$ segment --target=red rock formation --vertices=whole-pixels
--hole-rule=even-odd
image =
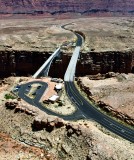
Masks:
[[[92,52],[85,54],[81,54],[80,60],[77,62],[76,76],[94,75],[100,73],[104,74],[105,73],[110,72],[129,73],[133,72],[134,74],[134,64],[133,59],[134,55],[133,51],[127,51],[129,52],[121,51],[123,52],[113,51],[109,51],[107,52],[99,52],[101,53],[96,52]],[[48,51],[46,54],[42,54],[42,52],[36,53],[38,52],[28,51],[0,51],[0,77],[4,77],[12,75],[26,75],[35,73],[39,67],[43,64],[45,59],[48,58],[49,54]],[[52,65],[50,69],[49,75],[53,77],[61,77],[63,78],[71,56],[63,53],[60,60],[55,61]],[[59,68],[58,70],[56,69]]]
[[[106,15],[105,13],[115,14],[116,12],[116,15],[121,14],[134,14],[134,1],[132,0],[96,0],[98,1],[90,0],[66,0],[62,1],[56,0],[19,0],[0,0],[0,13],[5,14],[44,14],[48,13],[53,14],[71,12],[85,14],[98,14]]]

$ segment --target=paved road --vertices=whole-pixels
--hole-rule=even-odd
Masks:
[[[67,82],[71,81],[74,81],[75,72],[76,68],[77,60],[79,56],[80,48],[80,46],[77,46],[74,51],[70,62],[67,69],[65,74],[64,77],[64,81],[69,81]]]
[[[69,97],[74,103],[80,111],[81,111],[85,118],[89,119],[89,118],[94,120],[96,121],[103,126],[114,133],[132,142],[134,142],[134,130],[131,129],[121,124],[109,117],[103,114],[94,107],[79,93],[74,84],[74,82],[65,82],[66,91]]]
[[[69,81],[72,82],[74,81],[74,79],[76,68],[77,61],[80,54],[80,51],[83,39],[82,36],[76,33],[75,33],[77,37],[77,41],[75,49],[72,55],[72,57],[69,64],[65,74],[64,77],[64,81],[69,82]]]
[[[42,95],[48,86],[46,83],[38,81],[34,82],[30,82],[24,85],[21,85],[21,88],[19,89],[19,93],[18,95],[27,102],[35,106],[49,114],[50,114],[61,117],[62,118],[66,120],[74,120],[83,118],[92,119],[96,121],[100,124],[114,133],[132,142],[134,142],[134,130],[127,127],[121,124],[109,117],[103,114],[90,104],[79,92],[76,88],[73,81],[67,80],[69,81],[65,81],[65,86],[67,94],[70,99],[77,108],[76,112],[74,114],[67,116],[60,115],[53,112],[42,106],[40,102],[39,101]],[[28,88],[30,88],[27,86],[32,84],[34,83],[38,83],[42,85],[43,86],[39,89],[38,90],[35,99],[31,99],[26,96],[25,93]],[[81,36],[77,35],[78,39],[77,43],[77,47],[80,47],[82,43],[82,41]],[[71,76],[74,74],[74,72],[68,74]],[[79,52],[79,50],[75,51],[75,52]],[[75,61],[77,62],[76,59]],[[76,53],[78,54],[80,53]],[[73,76],[74,78],[74,75]]]
[[[112,132],[132,142],[134,142],[134,130],[127,127],[123,125],[111,118],[104,114],[98,110],[82,96],[76,88],[74,82],[73,82],[75,74],[76,65],[78,57],[80,53],[80,47],[82,44],[82,37],[78,34],[76,34],[78,39],[77,42],[75,50],[73,53],[73,54],[64,77],[66,91],[68,96],[70,99],[82,113],[83,116],[88,119],[92,119],[96,121],[104,127],[111,131]],[[64,24],[63,29],[65,26]]]
[[[70,115],[61,115],[54,112],[50,110],[45,107],[39,102],[46,89],[48,88],[48,84],[44,82],[40,81],[34,81],[21,85],[20,86],[18,94],[18,96],[28,103],[34,106],[36,106],[36,107],[50,115],[52,115],[60,117],[66,120],[75,120],[84,118],[80,110],[78,109],[77,108],[76,112]],[[31,84],[40,84],[41,86],[38,90],[37,88],[36,94],[34,99],[32,99],[25,95],[27,92],[28,94],[28,89],[30,92],[30,88],[29,85],[33,85]]]

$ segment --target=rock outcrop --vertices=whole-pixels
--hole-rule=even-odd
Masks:
[[[48,115],[44,112],[33,106],[28,104],[23,101],[17,101],[16,99],[14,100],[10,99],[5,102],[5,107],[8,109],[12,109],[10,110],[14,109],[15,114],[16,113],[20,112],[25,113],[28,115],[34,116],[35,117],[33,122],[33,126],[34,130],[42,130],[44,128],[49,132],[53,131],[54,128],[59,128],[64,126],[65,124],[65,122],[60,118],[54,116],[50,116]]]
[[[81,72],[81,76],[90,75],[94,75],[99,73],[104,74],[108,72],[112,72],[127,73],[131,73],[132,69],[132,58],[134,54],[133,51],[109,51],[105,52],[92,52],[84,54],[81,54],[81,56],[80,61],[79,61],[77,66],[76,75],[80,76],[79,72],[80,74]]]
[[[78,86],[80,87],[82,91],[86,94],[89,100],[90,100],[96,104],[96,106],[97,106],[105,112],[110,115],[117,118],[118,119],[119,119],[132,126],[134,126],[134,120],[132,115],[131,117],[131,113],[130,115],[128,110],[128,112],[124,112],[120,109],[116,108],[113,107],[115,106],[110,105],[107,103],[105,103],[102,99],[101,101],[101,97],[99,100],[96,100],[95,95],[95,93],[93,93],[92,89],[84,84],[81,78],[78,78],[77,81]],[[105,76],[113,77],[114,75],[119,77],[120,79],[121,77],[120,73],[119,76],[117,72],[117,74],[113,74],[112,72],[110,73],[108,75],[108,72]],[[98,81],[97,77],[97,74],[95,78],[95,76],[93,76],[93,79],[97,79]],[[110,95],[106,94],[107,97]],[[98,75],[99,78],[101,76],[99,75]],[[101,89],[100,92],[103,92]],[[109,87],[107,86],[106,86],[107,88]],[[110,92],[112,92],[111,90]],[[97,84],[97,81],[96,82]],[[127,94],[127,91],[126,92]]]
[[[94,122],[87,121],[83,120],[76,122],[66,122],[60,119],[57,121],[60,122],[60,126],[55,126],[58,117],[53,117],[43,114],[36,116],[30,116],[27,114],[19,112],[20,113],[14,113],[14,110],[8,110],[4,107],[0,107],[0,116],[1,120],[0,127],[0,132],[7,133],[12,136],[15,140],[20,141],[28,145],[33,146],[39,147],[46,151],[46,150],[55,155],[55,159],[65,159],[69,160],[80,159],[108,159],[123,160],[128,159],[133,159],[134,154],[133,151],[133,144],[126,141],[121,138],[114,137],[105,134],[94,126]],[[34,123],[38,128],[43,121],[45,126],[49,125],[50,128],[42,127],[44,128],[36,130],[30,125]],[[27,105],[21,104],[19,105],[22,106],[27,108]],[[47,155],[51,155],[46,153],[48,159],[52,159]],[[54,130],[47,130],[51,128]]]
[[[133,119],[129,116],[127,114],[123,114],[123,113],[116,110],[112,107],[107,104],[103,103],[105,102],[99,101],[98,100],[97,105],[106,112],[111,114],[113,116],[125,122],[130,125],[134,126],[134,119]]]
[[[79,0],[81,1],[73,0],[66,0],[62,1],[56,0],[35,0],[10,0],[0,0],[0,13],[3,14],[34,14],[32,15],[41,14],[53,14],[51,15],[65,13],[70,12],[75,13],[86,14],[90,14],[97,15],[95,14],[102,15],[115,15],[134,14],[134,9],[133,11],[134,5],[134,4],[133,0],[112,0],[114,1],[108,0],[99,0],[95,1],[91,0]]]

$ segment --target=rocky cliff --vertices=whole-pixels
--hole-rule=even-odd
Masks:
[[[108,51],[110,52],[99,52],[101,53],[95,52],[87,53],[85,54],[81,53],[81,57],[78,61],[76,72],[76,76],[94,75],[100,73],[104,74],[105,73],[113,71],[113,72],[126,73],[133,73],[134,68],[133,63],[133,58],[134,54],[133,51],[124,52],[126,51],[118,52],[112,52]],[[0,77],[6,77],[12,75],[23,76],[32,75],[44,62],[50,55],[50,53],[46,51],[44,55],[43,52],[29,51],[24,51],[26,50],[23,51],[0,51]],[[53,77],[59,77],[63,78],[70,59],[71,57],[72,56],[64,53],[62,53],[60,59],[57,59],[52,63],[49,74]],[[59,68],[59,70],[56,69]]]
[[[78,61],[76,72],[76,76],[94,75],[100,73],[104,74],[105,73],[110,72],[129,73],[134,72],[134,68],[133,59],[134,55],[133,51],[124,51],[120,52],[114,51],[110,51],[108,52],[94,52],[83,54],[85,53],[81,53],[81,57]],[[31,76],[39,68],[50,55],[50,53],[46,51],[44,55],[43,52],[29,51],[24,51],[26,50],[22,51],[0,51],[0,77],[6,77],[12,75],[22,76],[24,75],[26,76],[30,74]],[[59,77],[63,78],[70,59],[71,57],[72,56],[64,53],[62,53],[60,59],[57,59],[52,63],[49,74],[53,77]],[[59,70],[56,69],[59,68]]]
[[[120,15],[129,14],[134,14],[134,1],[132,0],[96,0],[98,1],[90,0],[65,0],[63,1],[57,0],[14,0],[0,0],[0,13],[3,14],[44,14],[49,13],[53,15],[54,14],[64,13],[68,12],[84,14],[98,14],[107,15],[105,14],[115,15],[122,14]]]
[[[106,160],[110,159],[119,160],[124,160],[128,158],[128,156],[130,160],[134,156],[133,149],[133,144],[127,141],[122,139],[123,138],[116,137],[109,132],[103,131],[106,133],[101,132],[102,128],[98,126],[101,130],[93,125],[97,125],[93,122],[85,120],[74,122],[68,122],[63,120],[59,118],[48,115],[44,112],[33,106],[29,106],[20,101],[20,102],[13,101],[9,100],[6,104],[6,107],[0,105],[0,115],[1,119],[0,128],[0,133],[3,132],[9,134],[12,138],[18,142],[22,142],[22,144],[26,144],[28,146],[35,146],[41,148],[45,153],[42,158],[40,157],[36,159],[50,160],[54,160],[49,156],[54,155],[55,159],[78,160],[96,160],[101,159]],[[33,157],[28,159],[33,160]],[[21,153],[22,156],[22,150]],[[5,159],[0,159],[3,160]]]

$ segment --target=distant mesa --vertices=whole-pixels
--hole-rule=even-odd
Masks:
[[[10,14],[10,15],[15,14],[19,14],[42,15],[54,15],[68,13],[73,13],[81,15],[99,15],[101,16],[106,15],[110,16],[127,15],[134,15],[134,0],[109,0],[95,0],[97,1],[91,0],[61,0],[63,1],[57,0],[32,0],[0,0],[0,15],[5,15]]]

